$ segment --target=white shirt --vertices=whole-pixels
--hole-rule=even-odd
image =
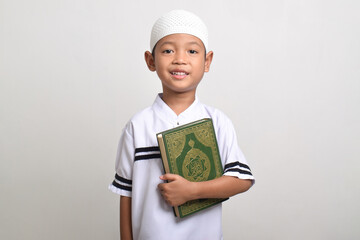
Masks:
[[[165,130],[197,120],[204,118],[212,118],[217,139],[222,163],[224,168],[224,175],[232,176],[244,179],[254,180],[250,170],[242,153],[238,146],[235,131],[231,122],[221,111],[203,104],[196,99],[191,106],[179,115],[175,114],[169,106],[161,99],[161,95],[158,95],[153,105],[139,112],[128,122],[123,130],[119,143],[116,164],[116,172],[115,179],[109,187],[110,190],[118,194],[132,198],[132,226],[134,239],[159,240],[178,239],[195,240],[222,239],[222,213],[221,204],[209,208],[184,218],[176,218],[171,207],[163,199],[156,185],[162,182],[159,178],[164,172],[157,141],[156,134]]]

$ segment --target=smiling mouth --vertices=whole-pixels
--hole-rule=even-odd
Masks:
[[[185,76],[189,74],[185,72],[184,72],[171,72],[172,75],[179,76]]]

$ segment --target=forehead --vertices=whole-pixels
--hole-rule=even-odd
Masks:
[[[162,46],[167,44],[178,45],[198,45],[201,47],[205,48],[203,43],[199,38],[189,34],[179,33],[175,33],[177,34],[172,34],[164,37],[158,41],[157,46],[161,47]]]

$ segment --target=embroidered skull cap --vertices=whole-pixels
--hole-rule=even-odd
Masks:
[[[158,19],[153,26],[151,34],[150,45],[150,49],[153,50],[157,42],[164,37],[172,34],[181,33],[189,34],[194,36],[198,38],[202,41],[207,51],[208,47],[208,31],[206,26],[202,20],[199,17],[192,13],[184,10],[174,10],[167,13]]]

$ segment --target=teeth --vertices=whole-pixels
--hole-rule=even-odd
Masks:
[[[184,72],[172,72],[173,75],[186,75],[186,73]]]

